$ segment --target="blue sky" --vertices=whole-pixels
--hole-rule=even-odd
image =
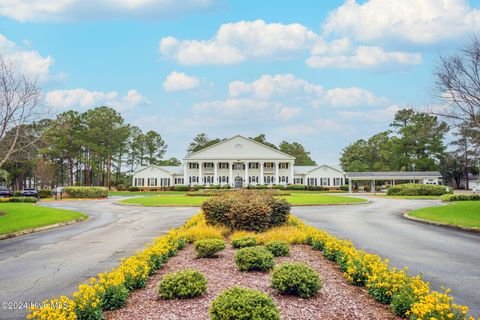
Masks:
[[[42,103],[54,114],[69,109],[83,111],[96,106],[106,104],[122,112],[127,121],[145,130],[154,129],[162,135],[169,145],[167,155],[182,158],[188,144],[196,133],[204,132],[213,137],[228,137],[239,133],[250,137],[264,132],[272,142],[297,141],[305,145],[317,162],[337,165],[340,150],[354,140],[367,137],[387,128],[396,110],[408,105],[422,111],[435,107],[433,70],[440,54],[451,54],[465,43],[480,27],[480,1],[445,0],[294,1],[162,0],[7,0],[0,2],[0,52],[13,61],[23,72],[39,79],[44,98]]]

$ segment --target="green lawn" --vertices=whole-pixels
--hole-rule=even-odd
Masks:
[[[159,196],[147,197],[143,197],[121,200],[120,203],[127,204],[137,204],[147,206],[200,206],[204,201],[211,197],[175,195],[157,195]],[[359,203],[367,201],[361,198],[345,197],[321,194],[292,194],[294,195],[284,197],[294,205],[317,205],[338,204]]]
[[[453,202],[449,204],[435,207],[422,208],[409,213],[410,216],[431,221],[445,223],[456,226],[471,227],[480,228],[480,201],[460,201],[458,202]]]
[[[23,230],[31,228],[44,226],[57,223],[83,218],[87,218],[87,216],[79,212],[67,210],[44,207],[26,203],[2,203],[0,206],[0,234],[4,234]]]

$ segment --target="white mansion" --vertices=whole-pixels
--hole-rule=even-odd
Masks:
[[[176,185],[229,185],[233,187],[243,187],[249,185],[264,184],[268,185],[277,184],[303,184],[312,186],[339,187],[345,183],[346,174],[341,170],[327,165],[311,166],[294,166],[295,157],[243,136],[237,135],[184,157],[183,166],[161,166],[151,165],[139,168],[134,172],[132,185],[146,188],[165,187]]]

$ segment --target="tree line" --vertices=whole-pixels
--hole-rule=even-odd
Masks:
[[[20,134],[16,136],[17,128],[15,127],[8,131],[1,141],[0,155],[7,151],[5,147],[11,145],[15,139],[16,150],[12,152],[3,164],[2,169],[8,172],[8,179],[13,187],[20,188],[36,181],[40,182],[40,187],[50,187],[56,185],[90,185],[106,186],[130,183],[128,175],[138,166],[154,164],[161,165],[178,165],[180,161],[174,158],[164,160],[163,157],[166,152],[167,146],[160,134],[152,130],[144,133],[141,129],[125,122],[121,114],[109,107],[101,106],[82,113],[73,110],[61,113],[52,119],[42,119],[21,126]]]
[[[439,170],[446,181],[455,181],[456,187],[460,186],[461,178],[465,179],[465,189],[469,188],[468,176],[479,174],[480,170],[480,43],[479,37],[473,37],[470,42],[455,54],[450,56],[441,56],[434,72],[435,77],[437,105],[429,113],[413,111],[410,107],[399,111],[395,114],[389,130],[383,131],[367,139],[361,139],[352,143],[343,149],[340,160],[342,168],[346,171],[388,171],[392,170],[409,171],[416,169],[420,171]],[[445,144],[445,137],[449,132],[454,136],[449,143]]]

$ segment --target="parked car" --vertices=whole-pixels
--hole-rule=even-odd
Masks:
[[[36,189],[32,188],[24,188],[21,192],[21,196],[25,196],[38,198],[38,193]]]
[[[13,196],[13,191],[11,189],[5,188],[0,188],[0,197],[9,197]]]

